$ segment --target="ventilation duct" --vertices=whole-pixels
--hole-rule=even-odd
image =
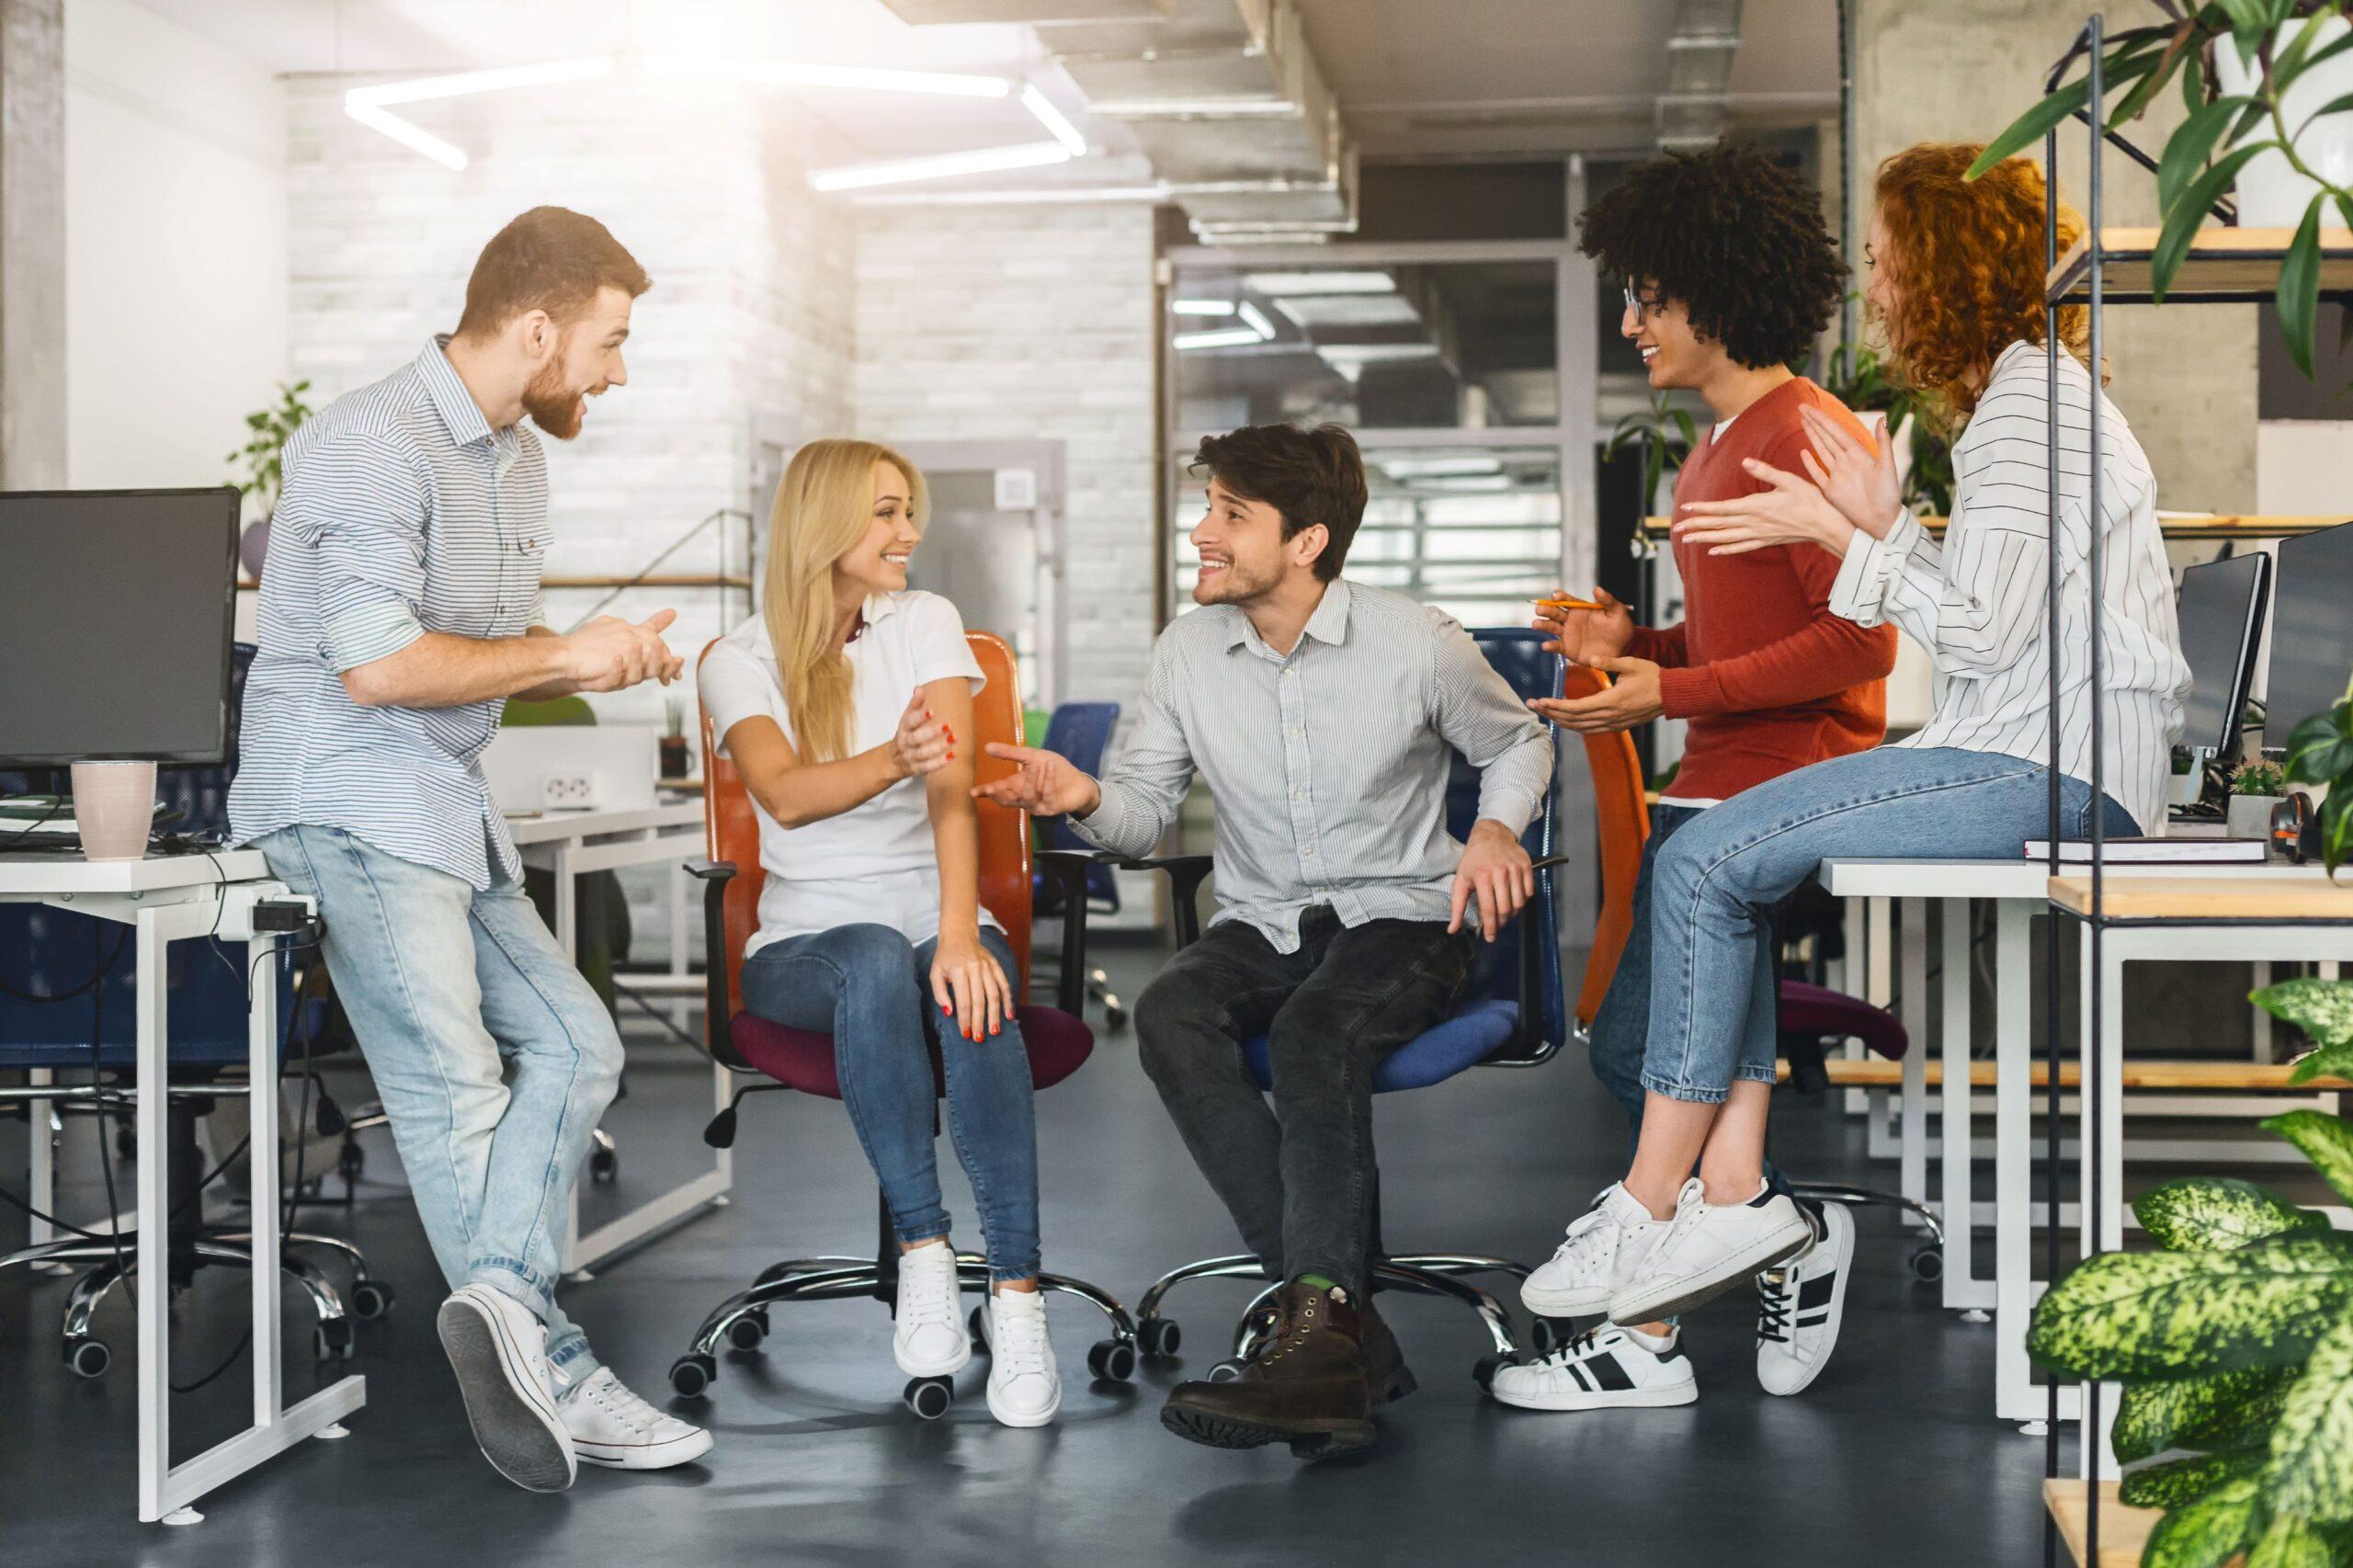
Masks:
[[[1656,100],[1656,142],[1661,149],[1692,149],[1712,145],[1722,135],[1733,62],[1740,42],[1741,0],[1677,0],[1674,29],[1667,41],[1669,69],[1667,89]]]

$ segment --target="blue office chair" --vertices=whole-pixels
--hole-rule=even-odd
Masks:
[[[135,1066],[135,976],[131,962],[114,962],[97,990],[101,1031],[93,1053],[92,1003],[84,988],[119,941],[119,927],[43,904],[0,905],[0,1073],[41,1070],[82,1082],[52,1084],[28,1107],[35,1137],[51,1136],[57,1123],[43,1127],[59,1108],[104,1115],[126,1108],[134,1093],[126,1084]],[[166,945],[165,983],[169,990],[169,1144],[176,1212],[184,1206],[192,1219],[173,1246],[176,1282],[203,1263],[250,1267],[251,1233],[242,1227],[194,1224],[202,1171],[194,1124],[213,1104],[203,1090],[249,1062],[243,949],[218,949],[200,940]],[[91,1263],[68,1297],[61,1351],[67,1364],[83,1377],[102,1377],[111,1363],[111,1349],[90,1333],[93,1312],[119,1279],[116,1258],[135,1273],[135,1233],[125,1232],[119,1242],[74,1236],[0,1256],[0,1267]],[[201,841],[227,831],[227,791],[237,763],[236,727],[244,677],[255,649],[239,642],[233,653],[230,741],[225,767],[159,768],[158,796],[176,816],[168,830]],[[290,1249],[281,1267],[308,1294],[318,1314],[313,1347],[322,1359],[348,1358],[354,1340],[343,1297],[316,1265]],[[285,1245],[331,1250],[347,1257],[354,1272],[350,1315],[372,1319],[390,1310],[394,1297],[389,1284],[370,1278],[364,1256],[347,1240],[306,1233],[290,1233]],[[299,999],[293,977],[278,972],[279,1011],[294,1039],[307,1043],[321,1038],[329,1008],[322,998]],[[95,1061],[101,1080],[111,1080],[102,1099],[87,1082]],[[323,1095],[317,1102],[322,1123],[341,1118]],[[22,779],[0,774],[0,793],[21,789]],[[75,996],[54,1004],[37,998]]]
[[[1568,858],[1554,853],[1555,790],[1550,790],[1522,839],[1537,868],[1537,896],[1517,923],[1518,941],[1497,943],[1484,952],[1455,1015],[1390,1055],[1374,1074],[1374,1094],[1429,1088],[1472,1066],[1529,1068],[1552,1057],[1569,1036],[1560,963],[1552,870]],[[1472,1369],[1483,1387],[1518,1348],[1506,1312],[1494,1295],[1461,1278],[1490,1271],[1525,1278],[1529,1267],[1504,1257],[1458,1253],[1389,1255],[1381,1243],[1377,1173],[1375,1176],[1372,1290],[1401,1289],[1458,1300],[1476,1311],[1489,1332],[1494,1352]],[[1153,1285],[1138,1304],[1138,1346],[1149,1357],[1170,1357],[1179,1348],[1179,1325],[1158,1312],[1165,1295],[1182,1280],[1208,1278],[1267,1278],[1268,1284],[1245,1312],[1233,1360],[1218,1363],[1208,1374],[1213,1381],[1234,1375],[1256,1339],[1270,1330],[1271,1301],[1282,1282],[1270,1279],[1257,1257],[1245,1255],[1202,1260],[1170,1271]],[[1525,629],[1472,631],[1482,653],[1521,699],[1553,696],[1559,688],[1560,660],[1541,651],[1542,634]],[[1173,877],[1179,947],[1199,937],[1195,894],[1210,869],[1210,857],[1195,855],[1113,862],[1127,868],[1161,869]],[[1478,774],[1457,754],[1448,785],[1447,823],[1458,839],[1466,835],[1476,819]],[[1263,1090],[1271,1086],[1267,1040],[1262,1037],[1244,1044],[1245,1060]],[[1538,1339],[1546,1340],[1549,1325],[1539,1324]]]
[[[1112,702],[1068,702],[1053,709],[1041,744],[1043,749],[1061,756],[1085,772],[1098,777],[1121,710]],[[1120,909],[1120,892],[1112,865],[1091,858],[1094,851],[1063,817],[1054,817],[1040,822],[1045,849],[1075,853],[1091,857],[1085,868],[1085,894],[1090,915],[1115,914]],[[1127,1024],[1127,1010],[1109,988],[1108,972],[1094,967],[1086,972],[1086,994],[1104,1007],[1107,1031],[1117,1032]],[[1062,882],[1041,870],[1034,875],[1033,905],[1039,917],[1060,917],[1065,900]],[[1056,977],[1051,960],[1040,969],[1040,983],[1051,983]],[[1040,954],[1051,957],[1053,947],[1041,945]]]

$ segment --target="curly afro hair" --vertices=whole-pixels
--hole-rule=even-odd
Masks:
[[[1804,358],[1836,313],[1847,289],[1847,272],[1825,226],[1818,190],[1806,179],[1759,152],[1720,146],[1698,152],[1674,153],[1633,165],[1579,217],[1579,246],[1610,275],[1654,283],[1661,297],[1682,302],[1697,333],[1720,343],[1735,362],[1756,369]]]

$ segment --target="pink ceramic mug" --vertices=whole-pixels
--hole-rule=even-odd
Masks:
[[[75,820],[85,858],[90,861],[120,861],[144,858],[154,815],[156,765],[152,762],[88,762],[73,764],[71,773]]]

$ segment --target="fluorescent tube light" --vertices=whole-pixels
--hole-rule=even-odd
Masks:
[[[1180,350],[1198,350],[1234,347],[1255,347],[1266,341],[1255,330],[1245,327],[1215,329],[1176,334],[1172,338],[1173,347]]]
[[[835,191],[1040,166],[1070,161],[1073,153],[1058,141],[972,150],[961,153],[813,171],[809,176],[810,184],[820,191]]]
[[[1074,158],[1085,155],[1087,151],[1087,142],[1082,131],[1034,85],[1024,85],[1019,101],[1046,130]]]
[[[1178,315],[1202,317],[1228,317],[1236,314],[1236,307],[1233,301],[1210,299],[1179,299],[1172,301],[1170,307],[1172,312]]]
[[[460,172],[468,165],[468,155],[460,149],[373,105],[351,102],[347,97],[346,108],[349,117],[452,170]]]
[[[612,56],[603,55],[392,82],[352,89],[347,95],[347,103],[380,106],[472,95],[512,88],[595,78],[610,74],[616,66]]]
[[[1245,301],[1238,305],[1238,314],[1241,320],[1263,340],[1272,340],[1276,335],[1276,330],[1270,320],[1254,303]]]

